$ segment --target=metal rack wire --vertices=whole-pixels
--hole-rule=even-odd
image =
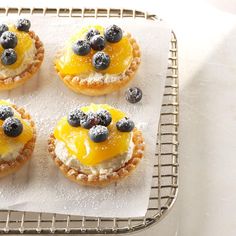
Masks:
[[[161,220],[169,211],[173,205],[176,199],[178,190],[178,175],[179,171],[178,152],[178,126],[179,122],[178,118],[179,112],[178,105],[179,107],[178,94],[179,96],[177,40],[175,35],[172,31],[169,53],[169,59],[165,89],[157,137],[155,160],[151,192],[149,200],[149,206],[145,217],[141,218],[108,218],[79,216],[26,212],[8,211],[0,210],[0,234],[34,234],[38,233],[45,234],[53,233],[58,234],[113,234],[128,233],[144,229]],[[162,21],[155,15],[146,13],[141,11],[126,9],[90,9],[68,8],[0,8],[0,15],[31,14],[44,16],[65,17],[96,18],[104,17],[113,18],[134,18],[132,19],[142,18],[147,20]]]

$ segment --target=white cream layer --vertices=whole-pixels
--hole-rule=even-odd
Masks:
[[[87,166],[82,164],[74,155],[70,155],[66,146],[64,142],[57,140],[56,139],[55,150],[56,156],[67,166],[75,169],[87,174],[95,174],[93,175],[102,174],[109,174],[125,165],[131,158],[133,153],[134,145],[134,144],[131,137],[129,148],[127,152],[121,155],[115,157],[109,160],[103,162],[94,166]]]
[[[93,72],[88,75],[84,76],[77,76],[79,77],[81,81],[86,81],[87,84],[102,83],[100,82],[107,84],[115,82],[120,80],[123,76],[123,74],[104,74],[96,72]]]
[[[0,78],[6,78],[15,76],[20,74],[25,70],[26,70],[29,65],[33,63],[35,55],[37,50],[35,46],[35,40],[32,39],[32,44],[30,48],[24,53],[24,57],[22,62],[20,66],[19,67],[14,69],[7,66],[5,66],[0,63]]]

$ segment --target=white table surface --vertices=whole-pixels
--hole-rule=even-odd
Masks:
[[[179,47],[180,87],[180,182],[180,189],[178,199],[169,215],[155,226],[145,232],[146,236],[153,235],[172,236],[176,235],[183,236],[219,236],[223,235],[232,236],[236,235],[236,218],[235,214],[236,206],[236,112],[236,32],[236,0],[222,1],[218,0],[198,1],[175,1],[165,0],[127,1],[123,0],[117,1],[106,0],[100,1],[90,0],[84,1],[74,0],[61,1],[57,0],[57,6],[82,7],[113,7],[134,8],[158,14],[162,18],[169,22],[177,35]],[[5,4],[1,1],[1,6],[41,6],[45,7],[54,6],[55,1],[30,1],[8,0]],[[142,233],[132,235],[144,235]]]

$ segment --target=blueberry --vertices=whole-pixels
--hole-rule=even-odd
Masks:
[[[0,41],[1,45],[4,49],[11,48],[15,48],[17,44],[18,40],[17,41],[17,37],[15,33],[8,31],[4,31],[6,32],[3,32],[0,38]]]
[[[4,120],[8,118],[8,117],[12,117],[14,114],[13,109],[11,107],[4,105],[0,105],[0,120]]]
[[[78,108],[72,111],[68,114],[67,119],[68,122],[71,126],[76,127],[80,126],[80,123],[81,119],[85,117],[86,116],[85,113]]]
[[[121,132],[129,132],[133,130],[135,125],[134,126],[134,122],[128,118],[126,117],[123,118],[116,123],[116,125],[117,129]]]
[[[106,126],[107,126],[111,123],[112,119],[111,114],[106,110],[101,110],[97,112],[97,117],[98,115],[100,122],[99,120],[99,125]]]
[[[100,125],[95,125],[97,126],[93,126],[89,131],[89,136],[91,140],[97,143],[105,141],[108,137],[109,133],[108,128],[104,126]]]
[[[126,92],[125,94],[126,96],[126,100],[131,103],[135,103],[139,102],[142,98],[142,93],[141,89],[140,89],[136,87],[131,87],[133,88],[129,88]]]
[[[75,43],[72,47],[74,53],[78,55],[83,56],[87,55],[90,51],[91,50],[90,43],[86,40],[78,40],[77,43]]]
[[[0,38],[3,33],[4,32],[9,30],[8,26],[4,24],[1,24],[0,27]]]
[[[94,67],[98,70],[103,70],[108,68],[110,63],[110,59],[109,55],[103,52],[98,52],[94,54],[92,59],[92,63]]]
[[[16,24],[16,28],[20,31],[23,31],[28,32],[31,26],[31,22],[27,19],[18,19]]]
[[[17,60],[17,55],[14,49],[8,48],[10,49],[5,49],[2,54],[1,57],[1,61],[3,65],[9,65],[14,64]]]
[[[22,132],[23,130],[23,126],[20,120],[16,118],[12,117],[8,117],[3,123],[2,128],[3,126],[3,130],[5,134],[6,135],[10,137],[15,137],[19,136]]]
[[[105,31],[105,38],[108,42],[112,43],[116,43],[120,41],[122,39],[123,33],[121,29],[121,28],[116,25],[112,25],[108,27],[107,27]]]
[[[91,48],[97,51],[100,51],[104,49],[105,47],[105,43],[106,45],[105,39],[104,37],[99,35],[96,35],[92,37],[90,41],[91,45]]]
[[[96,35],[100,35],[100,32],[98,30],[94,29],[90,29],[86,35],[86,37],[85,35],[86,40],[90,41],[92,37]]]
[[[99,118],[96,113],[90,112],[88,114],[83,117],[80,121],[80,125],[84,128],[89,129],[94,126],[99,124],[100,121]]]

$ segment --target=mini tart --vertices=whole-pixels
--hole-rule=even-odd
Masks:
[[[118,168],[111,172],[103,173],[99,172],[95,173],[86,173],[79,169],[74,168],[67,165],[57,156],[56,152],[56,148],[57,140],[54,134],[51,134],[48,141],[48,149],[55,164],[61,171],[65,177],[72,181],[83,185],[97,187],[102,187],[113,183],[121,180],[130,175],[134,171],[138,164],[144,156],[144,151],[145,145],[143,136],[141,131],[136,128],[132,129],[132,135],[131,137],[133,145],[133,149],[132,150],[131,155],[127,162],[126,162]],[[115,157],[108,160],[112,161]]]
[[[31,159],[33,151],[35,146],[36,138],[36,132],[35,125],[29,114],[22,108],[18,108],[16,105],[12,104],[11,103],[11,107],[15,109],[20,115],[21,119],[28,121],[33,130],[33,135],[31,139],[27,142],[26,142],[21,150],[20,150],[18,155],[15,160],[7,161],[3,160],[2,161],[0,157],[0,178],[14,173],[22,167],[23,167],[25,163]]]
[[[55,149],[55,145],[56,139],[52,133],[47,144],[49,145],[48,149],[54,162],[64,175],[66,177],[70,180],[77,183],[84,185],[98,187],[102,187],[121,180],[130,175],[136,168],[140,161],[143,157],[144,146],[144,140],[141,131],[135,128],[133,131],[133,135],[132,140],[134,144],[134,148],[133,153],[131,158],[124,166],[113,172],[105,176],[101,174],[96,175],[84,173],[67,166],[56,156]]]
[[[3,90],[10,90],[15,88],[21,85],[31,78],[32,78],[34,74],[38,71],[43,61],[44,57],[44,48],[43,44],[39,38],[33,31],[29,31],[28,33],[32,40],[36,41],[31,43],[35,43],[36,52],[32,62],[29,65],[28,63],[28,67],[20,73],[16,75],[7,77],[0,77],[0,91]]]
[[[86,81],[83,76],[79,74],[75,75],[71,75],[64,73],[58,67],[56,62],[63,55],[64,51],[62,50],[57,53],[55,60],[55,69],[61,80],[71,89],[75,92],[80,93],[91,96],[98,96],[111,93],[116,91],[127,85],[134,77],[138,69],[139,65],[141,61],[141,53],[140,48],[136,40],[132,37],[130,33],[125,34],[132,48],[132,59],[128,67],[123,71],[119,75],[119,79],[109,81],[105,81],[106,75],[101,70],[102,79],[98,80],[94,80]],[[94,26],[94,28],[100,29],[102,26]],[[107,75],[113,75],[117,76],[117,74],[110,73]],[[97,72],[96,70],[93,72]],[[81,30],[84,31],[84,29]]]

